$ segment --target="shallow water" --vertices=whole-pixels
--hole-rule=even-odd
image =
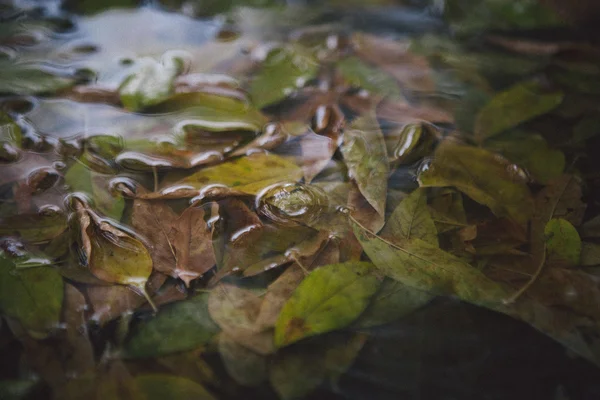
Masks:
[[[0,6],[0,175],[0,399],[136,398],[519,399],[599,399],[600,331],[598,268],[600,261],[598,148],[600,135],[600,50],[585,26],[574,26],[533,0],[506,6],[497,1],[284,1],[113,1],[104,7],[90,1],[16,1]]]

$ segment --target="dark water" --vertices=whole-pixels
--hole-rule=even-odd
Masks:
[[[358,32],[411,48],[404,59],[386,67],[400,83],[404,107],[381,111],[381,127],[388,143],[394,142],[393,127],[416,120],[431,121],[444,136],[456,130],[473,131],[474,117],[493,94],[526,77],[542,75],[542,84],[561,82],[570,89],[559,110],[546,118],[535,120],[525,128],[544,133],[544,140],[563,150],[560,134],[586,118],[597,124],[598,100],[598,53],[582,61],[577,49],[550,50],[557,43],[593,43],[587,30],[572,29],[530,1],[501,8],[497,2],[389,1],[358,2],[277,1],[30,1],[0,2],[0,110],[21,129],[20,147],[9,143],[14,127],[1,130],[3,147],[0,175],[2,224],[21,223],[32,211],[47,208],[66,215],[65,197],[76,191],[87,191],[101,213],[121,223],[114,225],[134,234],[131,199],[118,203],[110,190],[133,183],[151,190],[164,188],[206,165],[217,165],[250,140],[239,131],[262,131],[265,120],[255,116],[231,118],[231,114],[187,113],[188,97],[172,108],[153,104],[135,111],[123,109],[123,81],[147,63],[163,60],[157,76],[165,75],[170,59],[178,59],[183,72],[174,84],[183,92],[206,91],[246,101],[247,77],[255,71],[249,65],[276,44],[307,37],[306,42],[340,48]],[[452,298],[439,298],[400,319],[367,330],[367,341],[342,377],[323,382],[305,398],[342,399],[516,399],[587,400],[600,399],[600,374],[595,366],[523,322]],[[62,367],[76,351],[65,350],[59,335],[37,338],[13,320],[14,315],[6,315],[0,328],[0,398],[75,398],[86,391],[78,387],[68,394],[57,390],[82,372]],[[136,303],[139,290],[126,307],[109,301],[123,293],[87,291],[98,286],[97,277],[66,271],[61,279],[82,294],[80,327],[90,336],[92,360],[106,368],[132,328],[153,317],[150,307]],[[185,376],[204,384],[216,398],[281,398],[267,382],[244,386],[230,377],[213,344],[207,344],[202,359],[211,371],[172,367],[156,358],[127,360],[126,370],[134,376],[158,372]],[[558,171],[580,170],[587,180],[587,219],[598,212],[597,137],[593,129],[582,132],[587,149],[566,146],[567,165]],[[293,88],[274,86],[273,93],[283,91],[291,98],[259,106],[269,119],[285,123],[302,110],[304,87],[335,82],[318,75]],[[388,182],[388,206],[390,210],[417,185],[415,177],[426,153],[397,165]],[[66,268],[66,263],[88,262],[79,250],[53,257],[47,240],[17,239],[31,263]],[[209,276],[203,275],[186,289],[181,279],[167,278],[159,307],[210,287]],[[318,140],[307,144],[309,151],[301,152],[293,133],[273,152],[310,167],[323,146]],[[339,150],[316,174],[317,187],[326,191],[330,182],[347,181]],[[347,92],[339,110],[349,119],[358,114],[364,97],[364,80]],[[512,45],[493,45],[482,32],[506,38],[519,37],[544,45],[519,51],[506,50]],[[238,283],[261,294],[279,272],[270,272]],[[93,391],[101,398],[139,398],[122,387]],[[387,96],[394,97],[393,88],[376,76],[368,82]],[[7,253],[14,237],[5,224],[2,233],[2,247]],[[96,178],[70,174],[76,163],[97,174]],[[535,191],[542,186],[534,166],[527,166]],[[191,139],[190,126],[201,126],[200,145]],[[347,327],[338,333],[342,342],[358,330]],[[172,209],[183,211],[189,198],[172,202]],[[230,212],[220,222],[234,226],[238,217]],[[44,168],[41,183],[31,176]],[[139,84],[152,92],[153,81]],[[236,187],[225,175],[221,182]],[[100,183],[96,190],[85,179]],[[180,338],[174,334],[166,340],[177,342]],[[69,333],[68,322],[58,327]],[[94,295],[106,300],[106,309]],[[429,70],[428,81],[419,74]],[[584,80],[568,73],[583,73]],[[30,184],[31,191],[17,190]],[[385,59],[385,50],[376,54]]]

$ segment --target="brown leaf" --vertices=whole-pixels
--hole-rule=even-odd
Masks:
[[[203,208],[199,207],[189,207],[182,214],[173,224],[168,236],[175,254],[176,264],[175,269],[172,271],[173,275],[183,280],[188,288],[191,281],[201,276],[209,270],[215,265],[216,261],[213,249],[212,238],[212,230],[208,228],[205,218],[205,212]]]
[[[375,209],[365,198],[361,193],[355,183],[350,190],[348,198],[348,206],[352,211],[352,216],[364,226],[368,228],[370,231],[377,232],[381,230],[385,223],[384,215],[379,213]]]
[[[378,117],[401,125],[411,123],[421,122],[453,124],[454,122],[454,118],[452,114],[440,108],[424,105],[415,106],[397,101],[387,101],[385,100],[377,106],[377,115]]]

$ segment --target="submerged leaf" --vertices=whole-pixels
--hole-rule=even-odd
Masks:
[[[128,339],[123,349],[124,357],[139,358],[154,357],[193,349],[209,342],[219,330],[218,326],[212,320],[208,311],[208,294],[203,293],[186,300],[162,307],[156,315],[138,325]]]
[[[39,66],[31,64],[18,64],[2,59],[0,62],[0,70],[2,70],[2,76],[0,79],[0,93],[4,94],[29,95],[51,93],[67,88],[73,85],[75,81],[72,78],[59,76],[51,73]]]
[[[59,322],[63,298],[63,283],[62,278],[56,270],[49,266],[17,269],[15,265],[4,253],[0,251],[0,311],[5,315],[17,320],[33,335],[44,338],[52,329],[56,328]]]
[[[475,136],[477,141],[481,143],[486,139],[494,136],[506,130],[550,111],[557,107],[562,102],[564,95],[560,92],[549,92],[545,93],[542,87],[535,82],[526,82],[518,84],[495,96],[480,112],[475,123]]]
[[[362,245],[365,252],[378,269],[388,276],[410,287],[439,295],[456,296],[465,301],[480,305],[499,303],[508,297],[509,292],[499,284],[486,277],[482,272],[454,256],[429,243],[417,238],[410,239],[394,238],[394,243],[389,242],[373,234],[353,220],[353,227],[356,236]]]
[[[341,148],[342,153],[349,172],[349,176],[354,179],[360,191],[364,197],[380,217],[382,226],[385,210],[389,166],[386,146],[375,115],[371,113],[355,120],[344,132],[344,143]]]
[[[528,221],[532,213],[533,203],[529,188],[514,171],[514,166],[501,157],[482,149],[457,144],[447,140],[440,144],[434,155],[433,160],[421,170],[418,176],[419,184],[423,187],[438,187],[453,186],[478,202],[487,206],[498,216],[506,216],[523,225]]]
[[[546,238],[546,245],[548,261],[564,261],[573,266],[578,264],[580,259],[582,246],[580,237],[573,225],[566,220],[561,218],[554,218],[547,223],[544,230],[544,234]]]
[[[373,264],[361,262],[340,263],[322,267],[312,272],[296,289],[281,311],[275,327],[275,344],[279,347],[285,346],[304,338],[342,328],[350,324],[367,307],[369,298],[377,291],[380,283],[374,272]]]
[[[433,245],[438,246],[437,231],[434,222],[431,217],[427,205],[427,196],[426,189],[418,188],[401,201],[400,205],[395,209],[388,219],[385,227],[380,235],[385,238],[401,238],[405,239],[418,238]],[[394,239],[389,240],[394,241]]]
[[[239,344],[225,333],[222,333],[219,337],[219,344],[218,342],[219,353],[227,371],[232,378],[238,383],[244,386],[254,386],[259,384],[265,380],[267,376],[267,358],[250,350]]]
[[[354,87],[364,89],[376,95],[389,96],[393,98],[397,98],[401,97],[401,93],[397,83],[390,75],[379,69],[369,66],[360,59],[356,57],[350,56],[342,60],[336,64],[337,69],[344,80]]]

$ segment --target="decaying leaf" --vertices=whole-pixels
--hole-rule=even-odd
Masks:
[[[364,197],[380,217],[382,227],[385,213],[385,207],[389,166],[387,158],[387,151],[384,140],[375,116],[371,113],[355,120],[344,132],[344,144],[340,147],[349,171],[349,175],[356,183],[360,191]]]
[[[230,376],[238,383],[245,386],[254,386],[259,384],[267,378],[267,358],[263,355],[258,354],[250,350],[239,344],[225,333],[219,334],[219,341],[218,345],[221,358]]]
[[[507,216],[524,225],[531,218],[533,202],[529,189],[514,170],[514,166],[501,157],[485,150],[458,144],[446,139],[437,149],[431,162],[421,169],[418,177],[419,183],[422,187],[440,187],[453,186],[478,202],[487,206],[498,216]]]
[[[401,201],[400,205],[396,208],[390,216],[384,229],[381,233],[382,237],[387,238],[393,242],[396,237],[404,239],[418,238],[435,246],[438,246],[437,231],[434,222],[429,213],[427,205],[427,194],[426,189],[418,188]]]
[[[163,399],[184,400],[188,399],[211,400],[215,399],[203,386],[191,380],[184,378],[170,375],[160,374],[148,374],[146,375],[139,375],[134,378],[136,389],[143,395],[145,400],[158,400]]]
[[[361,262],[340,263],[322,267],[312,272],[296,289],[281,311],[275,326],[275,344],[279,347],[285,346],[304,338],[342,328],[350,324],[367,307],[369,298],[377,291],[380,283],[374,272],[373,264]]]

